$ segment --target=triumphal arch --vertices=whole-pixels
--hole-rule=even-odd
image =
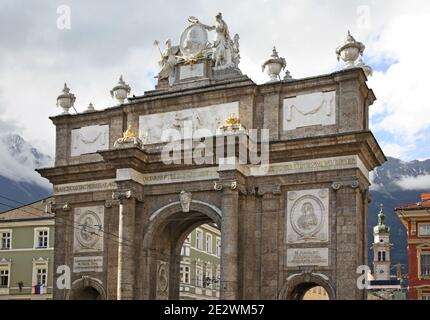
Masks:
[[[365,82],[372,71],[359,57],[365,47],[350,35],[336,51],[346,67],[332,73],[294,80],[287,70],[282,80],[279,74],[287,65],[275,49],[262,66],[269,76],[267,84],[256,84],[240,70],[239,36],[230,32],[222,16],[218,14],[213,25],[200,22],[196,17],[190,17],[177,46],[169,40],[160,48],[160,68],[154,90],[132,95],[123,77],[110,93],[120,104],[97,111],[91,104],[84,113],[68,114],[75,98],[66,85],[57,101],[64,113],[51,118],[56,127],[56,148],[55,167],[38,170],[53,183],[56,210],[55,267],[68,266],[71,271],[71,287],[54,286],[54,299],[174,299],[179,297],[179,262],[182,243],[190,231],[204,223],[216,223],[222,235],[220,290],[223,299],[300,299],[308,288],[317,285],[324,287],[331,299],[365,299],[365,292],[357,287],[357,266],[367,264],[367,219],[369,196],[369,172],[384,162],[385,157],[369,128],[369,107],[376,98]],[[61,274],[54,275],[54,283]]]

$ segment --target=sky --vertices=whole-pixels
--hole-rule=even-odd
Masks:
[[[54,156],[55,129],[48,117],[61,113],[55,103],[65,81],[77,97],[75,108],[83,112],[91,101],[97,110],[116,105],[109,93],[121,74],[132,89],[132,94],[139,95],[154,88],[154,76],[158,71],[159,52],[153,44],[156,39],[162,43],[170,37],[175,45],[187,24],[187,16],[197,16],[204,24],[212,24],[217,13],[222,12],[232,34],[240,34],[241,70],[257,83],[264,83],[269,78],[261,72],[261,65],[269,56],[274,45],[287,62],[287,67],[295,79],[333,72],[343,66],[336,60],[335,49],[345,39],[348,29],[358,41],[365,43],[364,61],[375,69],[367,84],[375,91],[377,100],[370,108],[371,128],[386,155],[408,160],[430,158],[430,146],[428,139],[430,132],[430,102],[428,98],[430,69],[429,56],[430,1],[379,0],[375,1],[314,0],[178,1],[123,1],[79,0],[44,1],[0,0],[0,133],[18,133],[42,152]]]

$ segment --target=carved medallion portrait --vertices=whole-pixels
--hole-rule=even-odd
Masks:
[[[208,35],[206,29],[200,24],[196,23],[191,25],[184,30],[181,36],[180,43],[180,50],[184,57],[197,57],[205,49],[208,42]]]
[[[321,242],[328,241],[328,189],[311,189],[313,190],[293,191],[288,193],[287,216],[287,242],[291,243],[310,242]]]
[[[100,206],[96,207],[76,208],[75,210],[74,223],[74,252],[95,252],[103,250],[103,215],[104,206]]]

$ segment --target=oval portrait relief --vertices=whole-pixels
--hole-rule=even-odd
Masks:
[[[90,211],[86,211],[85,213],[80,216],[77,222],[78,226],[79,226],[79,230],[77,230],[77,239],[81,246],[87,248],[93,248],[99,240],[99,236],[98,232],[99,230],[99,226],[101,226],[101,222],[98,215],[94,212]]]
[[[316,197],[310,195],[306,195],[298,199],[294,204],[291,210],[290,222],[295,232],[303,237],[315,235],[322,227],[324,222],[324,211],[325,209],[323,203]]]
[[[207,31],[202,25],[198,24],[193,24],[186,28],[183,32],[181,36],[180,43],[180,50],[185,57],[191,57],[196,56],[202,52],[206,47],[208,39]]]

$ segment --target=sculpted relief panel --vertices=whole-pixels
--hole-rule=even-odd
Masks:
[[[239,117],[239,102],[232,102],[223,104],[205,107],[181,110],[169,112],[139,116],[139,135],[141,140],[147,144],[162,142],[162,133],[170,129],[177,130],[183,137],[184,127],[189,123],[193,132],[206,129],[208,133],[202,136],[215,135],[217,130],[223,123],[226,118],[232,113],[235,113]]]
[[[93,207],[87,207],[75,208],[74,215],[74,253],[91,252],[103,252],[103,241],[104,219],[104,206],[95,206]]]
[[[157,274],[157,299],[168,299],[168,289],[169,281],[168,283],[169,276],[168,269],[168,265],[167,263],[163,261],[159,261],[158,263]]]
[[[285,131],[297,129],[297,128],[315,125],[320,125],[324,126],[329,125],[333,125],[336,123],[335,110],[335,99],[336,95],[334,90],[329,92],[319,92],[301,95],[294,97],[284,99],[283,106],[283,130]]]
[[[71,156],[78,156],[82,154],[93,153],[99,150],[105,150],[109,148],[109,125],[94,125],[92,126],[88,126],[77,129],[72,130],[71,135]]]
[[[286,232],[287,243],[318,243],[327,242],[329,234],[328,223],[329,217],[328,213],[329,201],[329,189],[310,189],[312,190],[291,191],[287,193]]]

